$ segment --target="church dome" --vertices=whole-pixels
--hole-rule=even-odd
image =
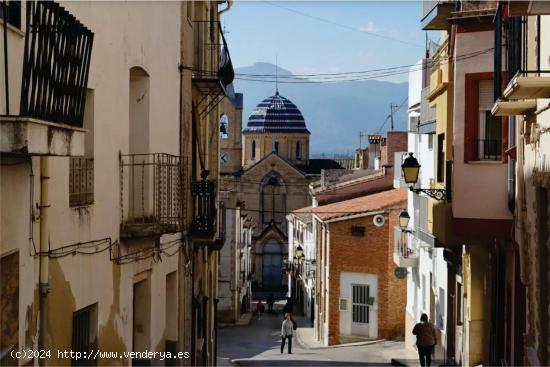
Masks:
[[[243,132],[248,133],[264,133],[268,132],[277,133],[303,133],[308,134],[310,133],[306,127],[305,121],[300,111],[293,102],[282,96],[277,91],[274,95],[262,101],[251,114],[248,120],[247,126]]]

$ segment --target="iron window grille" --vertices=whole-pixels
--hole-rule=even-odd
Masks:
[[[121,233],[133,236],[180,232],[185,224],[183,204],[185,197],[185,175],[186,166],[184,157],[163,153],[151,153],[149,154],[134,154],[120,155],[120,179],[121,185],[120,189],[121,211]]]
[[[94,158],[78,157],[70,157],[69,182],[69,203],[71,207],[88,205],[94,202]]]
[[[23,61],[20,106],[20,115],[74,126],[82,127],[86,92],[94,34],[67,11],[57,3],[52,1],[27,1],[26,6],[26,32]]]

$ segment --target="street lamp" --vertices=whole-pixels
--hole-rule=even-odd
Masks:
[[[303,249],[299,244],[298,247],[296,249],[296,257],[299,259],[303,257],[304,257],[303,250]]]
[[[406,184],[410,185],[411,184],[416,184],[418,177],[419,173],[420,165],[417,160],[413,155],[413,153],[409,153],[409,156],[406,158],[401,166],[404,178]]]
[[[402,230],[407,230],[410,219],[410,216],[408,212],[404,209],[400,212],[399,217],[399,224]]]
[[[415,188],[414,186],[418,180],[419,171],[421,166],[417,160],[413,155],[413,153],[409,153],[409,156],[406,158],[401,166],[404,180],[407,185],[409,185],[409,188],[412,192],[417,193],[421,192],[437,200],[444,200],[447,196],[446,189],[433,189]]]

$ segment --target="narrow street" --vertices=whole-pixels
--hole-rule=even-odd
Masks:
[[[283,354],[280,353],[280,337],[281,315],[280,310],[283,305],[276,305],[277,313],[273,314],[266,313],[260,321],[254,316],[248,326],[236,326],[221,328],[218,332],[218,366],[316,366],[377,366],[390,365],[391,358],[402,358],[407,355],[409,359],[411,354],[404,351],[404,343],[387,341],[369,345],[329,348],[307,348],[300,344],[296,337],[293,338],[292,355],[288,354],[287,345]],[[295,317],[299,326],[298,332],[310,326],[304,317]],[[407,361],[410,365],[414,365],[414,361]]]

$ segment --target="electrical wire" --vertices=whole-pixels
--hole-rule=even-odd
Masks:
[[[331,25],[368,35],[381,38],[392,41],[411,46],[418,47],[425,47],[422,45],[406,41],[396,38],[376,33],[355,28],[351,26],[335,22],[331,20],[312,15],[301,11],[283,6],[279,4],[268,1],[265,1],[265,3],[275,7],[277,7],[293,13]]]
[[[432,66],[429,64],[424,65],[412,66],[407,65],[400,67],[395,67],[395,70],[391,70],[374,73],[367,71],[361,74],[351,74],[321,77],[318,77],[314,79],[309,79],[298,76],[290,77],[285,80],[281,80],[280,78],[274,79],[275,76],[265,74],[265,77],[253,76],[246,74],[239,74],[235,76],[235,79],[245,81],[269,83],[271,84],[276,82],[286,84],[326,84],[342,82],[353,82],[369,80],[406,74],[415,71],[425,70]],[[453,58],[454,62],[462,61],[485,54],[493,50],[495,48],[488,48],[488,49],[477,51],[470,54],[461,55]],[[446,58],[440,63],[449,62],[450,58]]]

